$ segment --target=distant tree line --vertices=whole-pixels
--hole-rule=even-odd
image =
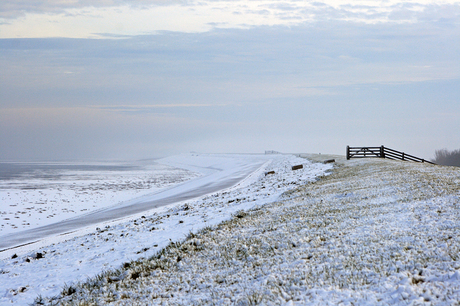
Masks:
[[[432,161],[437,164],[442,165],[452,166],[456,166],[460,167],[460,149],[451,151],[449,151],[446,149],[442,149],[440,150],[436,150],[435,153],[435,157]]]

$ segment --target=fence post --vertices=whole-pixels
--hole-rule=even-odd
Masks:
[[[404,160],[405,154],[403,151],[402,156],[402,160]]]
[[[346,148],[346,157],[348,161],[350,158],[349,147],[348,145]]]
[[[385,158],[385,154],[384,147],[383,144],[380,148],[380,156],[381,158]]]

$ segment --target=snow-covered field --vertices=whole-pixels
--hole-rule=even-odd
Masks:
[[[122,203],[128,200],[153,193],[199,176],[198,173],[157,163],[149,162],[131,164],[117,163],[71,164],[54,163],[26,164],[1,164],[14,174],[7,178],[0,179],[0,236],[53,223],[106,207]]]
[[[104,271],[121,267],[125,263],[136,259],[150,257],[173,241],[181,241],[188,235],[208,226],[213,226],[231,218],[237,211],[263,205],[274,201],[284,192],[313,181],[333,166],[308,161],[291,155],[209,155],[187,154],[158,161],[175,168],[156,168],[163,172],[163,184],[154,186],[160,188],[189,179],[200,180],[205,176],[219,179],[213,173],[226,171],[232,175],[231,168],[261,165],[253,174],[231,188],[199,198],[142,213],[125,220],[105,223],[96,227],[89,227],[66,235],[47,238],[38,243],[0,252],[0,305],[16,304],[21,305],[32,303],[37,296],[51,297],[60,293],[64,286],[83,281]],[[147,182],[146,172],[136,174],[131,171],[129,180],[112,175],[95,174],[93,179],[74,176],[75,183],[80,186],[81,196],[76,197],[72,187],[65,187],[74,185],[70,175],[65,179],[49,185],[41,183],[41,189],[28,189],[31,193],[36,192],[42,197],[34,201],[44,202],[59,192],[58,200],[49,205],[48,209],[53,211],[55,220],[68,217],[65,203],[73,202],[78,209],[96,209],[103,206],[128,200],[128,193],[117,195],[106,201],[98,201],[96,197],[101,192],[99,188],[84,188],[97,182],[97,186],[109,185],[117,191],[130,189],[116,186],[116,182],[122,183]],[[32,196],[27,197],[27,204],[16,200],[23,190],[15,189],[10,184],[9,195],[15,194],[17,214],[19,204],[27,207]],[[140,199],[149,198],[152,188],[141,194],[131,194]],[[304,164],[304,169],[292,171],[291,165]],[[44,224],[41,218],[32,218],[35,226]],[[15,222],[16,229],[24,228],[21,222]],[[265,172],[275,170],[275,174],[265,175]],[[120,176],[127,176],[128,172],[121,172]],[[179,170],[178,166],[191,171]],[[150,179],[154,180],[155,176],[150,173]]]
[[[336,162],[333,166],[286,155],[273,155],[265,165],[235,187],[137,216],[129,220],[107,224],[96,230],[91,228],[53,244],[26,247],[1,253],[4,259],[0,262],[0,304],[28,304],[41,295],[34,303],[89,305],[107,304],[118,305],[432,305],[459,305],[460,299],[460,168],[376,159],[349,160],[335,156]],[[312,159],[320,161],[331,157],[307,155]],[[304,169],[292,171],[291,165],[304,164]],[[192,157],[181,156],[182,162]],[[209,170],[217,168],[215,161]],[[273,169],[275,174],[264,175]]]

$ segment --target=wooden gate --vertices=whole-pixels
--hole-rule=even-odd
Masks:
[[[353,147],[347,146],[346,150],[346,154],[347,160],[354,158],[386,158],[394,160],[400,160],[418,162],[433,164],[434,163],[421,158],[416,157],[402,152],[385,147],[383,145],[378,147]]]

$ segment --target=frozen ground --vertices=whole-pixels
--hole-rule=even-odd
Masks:
[[[198,201],[170,208],[167,212],[139,218],[120,228],[115,226],[71,242],[43,249],[45,258],[25,263],[25,256],[6,260],[4,269],[12,269],[4,279],[9,282],[15,278],[8,275],[28,268],[50,267],[55,257],[61,269],[66,268],[65,255],[54,255],[63,252],[65,245],[72,251],[88,246],[94,257],[85,256],[86,260],[97,260],[106,253],[120,254],[110,258],[124,257],[124,264],[97,276],[79,284],[68,284],[55,300],[43,299],[36,302],[69,304],[154,305],[433,305],[459,305],[460,298],[460,169],[405,162],[371,159],[346,161],[336,156],[337,162],[332,173],[311,184],[301,177],[315,171],[311,167],[317,167],[318,174],[325,170],[322,164],[307,165],[302,172],[290,171],[285,162],[271,165],[278,173],[273,176],[260,176],[246,187],[211,195]],[[107,243],[113,248],[111,241],[120,239],[120,231],[139,241],[137,247],[145,259],[131,262],[119,249],[100,251]],[[6,291],[7,298],[16,299],[31,290],[39,291],[34,287],[18,287],[20,282],[10,283],[15,290]],[[163,231],[161,237],[141,238],[148,229]],[[234,213],[229,221],[224,211]],[[103,266],[106,261],[102,260],[95,268]],[[280,191],[286,191],[280,196],[276,195]],[[203,224],[209,225],[201,230]]]
[[[51,163],[29,164],[25,163],[19,164],[0,163],[0,237],[7,234],[38,227],[81,215],[92,211],[119,204],[128,200],[153,193],[199,176],[197,173],[152,162],[148,163],[125,164],[121,163],[67,164]]]
[[[185,238],[189,233],[196,232],[205,227],[215,225],[230,218],[233,214],[242,209],[248,209],[273,202],[284,192],[312,181],[326,172],[331,166],[317,163],[313,164],[304,159],[288,155],[206,155],[188,154],[160,161],[171,166],[180,167],[199,172],[203,175],[216,178],[208,184],[217,184],[219,180],[219,173],[227,171],[231,176],[231,169],[259,166],[258,170],[232,188],[177,204],[136,215],[129,219],[105,223],[96,227],[90,227],[67,235],[51,237],[38,243],[0,252],[0,305],[23,304],[31,303],[38,296],[49,297],[54,296],[61,292],[64,286],[93,277],[103,271],[116,268],[129,261],[154,255],[172,241],[179,241]],[[290,166],[303,163],[305,169],[292,171]],[[276,173],[265,176],[265,172],[272,170]],[[145,199],[149,194],[140,198]]]
[[[199,177],[179,184],[176,176],[169,173],[178,169],[174,168],[166,169],[150,173],[175,179],[170,183],[174,186],[126,201],[106,207],[102,207],[97,210],[54,223],[6,235],[0,236],[0,251],[38,241],[53,235],[70,233],[80,229],[107,221],[111,221],[126,218],[135,214],[183,201],[189,200],[233,186],[267,163],[271,158],[265,155],[235,155],[185,154],[159,160],[158,163],[173,165],[192,169],[203,174]],[[92,194],[91,190],[87,189],[86,193]]]

